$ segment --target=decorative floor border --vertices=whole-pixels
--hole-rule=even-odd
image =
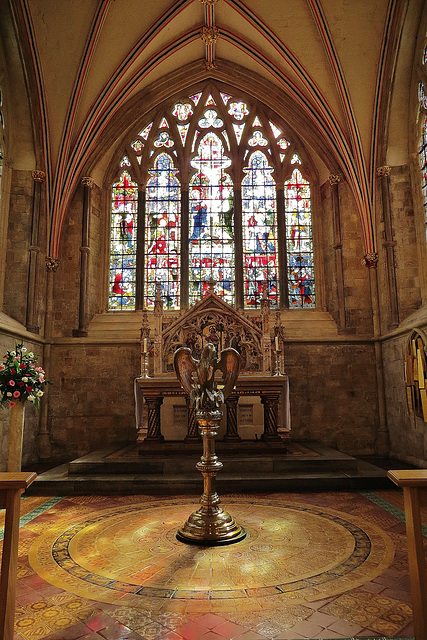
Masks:
[[[365,492],[359,492],[372,502],[378,506],[379,506],[401,521],[405,523],[405,515],[402,510],[386,501],[375,493],[370,491]],[[422,533],[424,537],[427,537],[427,525],[422,524]]]
[[[19,528],[20,528],[27,524],[37,517],[45,512],[63,500],[64,498],[63,496],[53,497],[48,500],[32,510],[20,517]],[[0,527],[0,541],[4,540],[4,527]],[[22,500],[26,499],[24,495],[21,499]]]

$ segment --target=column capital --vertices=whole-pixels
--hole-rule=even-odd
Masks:
[[[361,261],[362,265],[366,266],[369,268],[376,268],[378,263],[379,259],[378,253],[374,252],[372,253],[367,253]]]
[[[82,177],[81,181],[82,185],[92,188],[93,187],[95,183],[93,178],[91,177]]]
[[[45,178],[46,180],[46,175],[44,171],[40,170],[33,170],[32,173],[32,177],[34,182],[44,182]]]
[[[382,177],[389,177],[391,172],[391,167],[387,165],[384,165],[377,168],[376,171],[377,176]]]
[[[331,186],[340,183],[342,180],[341,175],[339,174],[330,174],[328,177],[328,179],[330,183]]]
[[[54,272],[56,272],[59,266],[60,262],[59,258],[50,256],[46,256],[45,260],[46,266],[47,271]]]

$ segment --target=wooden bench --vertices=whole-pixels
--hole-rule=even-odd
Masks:
[[[406,529],[410,578],[415,640],[427,640],[427,576],[424,547],[423,542],[421,509],[427,506],[427,470],[416,469],[414,470],[396,470],[388,471],[387,475],[395,484],[403,489],[406,524]]]
[[[0,508],[6,508],[0,583],[0,639],[5,640],[13,640],[14,634],[15,601],[16,591],[20,511],[20,501],[21,495],[25,490],[36,478],[36,472],[2,472],[0,476]]]

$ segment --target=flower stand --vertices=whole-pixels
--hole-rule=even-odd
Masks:
[[[25,407],[25,402],[18,401],[11,409],[10,418],[9,447],[7,471],[10,472],[21,472],[22,453],[23,434]]]

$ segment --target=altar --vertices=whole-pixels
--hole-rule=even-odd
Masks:
[[[154,337],[145,310],[141,330],[141,375],[135,379],[135,394],[137,442],[147,448],[172,440],[180,440],[176,435],[181,430],[172,428],[177,422],[176,415],[168,418],[168,427],[173,437],[165,438],[160,410],[166,398],[178,397],[181,404],[180,421],[184,431],[182,441],[187,444],[198,442],[199,437],[194,408],[189,406],[189,399],[182,400],[184,393],[175,375],[173,367],[174,355],[177,349],[183,346],[189,348],[193,357],[198,361],[204,347],[208,342],[214,345],[218,356],[223,349],[232,346],[240,355],[240,374],[234,389],[224,405],[226,427],[223,442],[238,443],[244,440],[240,432],[239,418],[242,409],[238,399],[246,397],[259,397],[263,408],[261,422],[262,433],[254,439],[264,443],[268,442],[280,447],[289,436],[290,426],[289,381],[284,371],[284,330],[280,323],[280,312],[276,311],[274,325],[271,316],[267,292],[262,297],[260,309],[248,313],[231,306],[214,292],[215,282],[210,282],[207,294],[190,309],[182,311],[175,316],[164,312],[159,287],[154,306]]]

